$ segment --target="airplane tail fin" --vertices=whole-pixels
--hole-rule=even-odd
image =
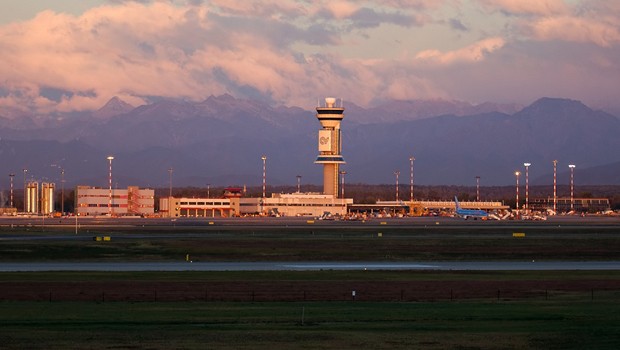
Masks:
[[[456,210],[460,210],[461,208],[459,202],[457,198],[457,196],[454,197]]]

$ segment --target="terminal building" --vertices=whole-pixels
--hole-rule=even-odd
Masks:
[[[582,212],[596,212],[608,210],[610,209],[610,203],[608,198],[573,198],[572,201],[570,197],[557,197],[556,208],[558,212],[567,212],[571,211]],[[552,209],[554,206],[554,201],[553,197],[549,197],[545,198],[534,198],[529,200],[529,207],[533,210],[541,210]]]
[[[96,216],[100,215],[119,216],[148,216],[154,214],[154,189],[141,189],[135,186],[131,186],[126,189],[108,189],[86,186],[77,186],[75,193],[76,214],[80,216]]]
[[[226,188],[222,198],[185,198],[168,197],[160,199],[160,214],[164,217],[227,217],[253,215],[278,216],[321,216],[327,212],[333,215],[346,215],[348,206],[353,203],[353,199],[341,199],[334,196],[317,193],[294,193],[286,194],[274,193],[269,197],[264,198],[250,197],[243,197],[240,188]]]

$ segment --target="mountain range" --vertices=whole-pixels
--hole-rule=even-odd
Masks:
[[[108,187],[108,155],[114,155],[113,174],[115,185],[122,187],[130,185],[168,187],[171,167],[173,186],[196,186],[259,185],[262,180],[262,155],[267,156],[267,184],[296,184],[296,175],[301,175],[303,183],[321,184],[322,168],[313,163],[318,153],[316,141],[320,126],[313,111],[296,107],[274,106],[259,101],[236,99],[228,94],[196,102],[163,99],[148,105],[134,107],[115,97],[97,111],[39,116],[21,114],[15,110],[0,109],[0,160],[5,172],[16,174],[17,188],[21,188],[22,178],[60,183],[60,168],[65,170],[66,186],[83,185]],[[542,98],[527,106],[487,103],[476,105],[458,101],[435,100],[417,101],[395,101],[366,109],[345,100],[345,117],[342,123],[343,147],[347,183],[395,183],[395,171],[400,171],[400,183],[409,183],[410,156],[414,156],[415,183],[422,185],[452,184],[457,185],[474,185],[478,175],[482,186],[515,184],[515,171],[524,172],[523,162],[529,162],[529,180],[532,185],[552,184],[553,178],[553,160],[558,160],[558,183],[568,183],[570,164],[575,164],[575,185],[620,185],[620,119],[606,112],[592,109],[578,101],[556,98]],[[6,190],[9,180],[8,175],[0,184]]]

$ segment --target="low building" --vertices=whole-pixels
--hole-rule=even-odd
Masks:
[[[227,198],[192,198],[184,197],[180,198],[170,197],[160,198],[160,215],[163,217],[229,217],[236,214],[231,205],[231,201]]]
[[[311,193],[297,193],[283,194],[273,193],[272,197],[264,198],[258,198],[258,207],[261,213],[265,213],[274,215],[293,216],[320,216],[327,212],[333,215],[346,215],[348,210],[348,206],[353,204],[353,199],[349,198],[341,199],[329,194]],[[251,209],[247,205],[245,209]],[[242,215],[245,212],[241,211]]]
[[[558,197],[557,199],[556,208],[558,212],[568,212],[572,210],[579,212],[596,212],[608,210],[610,209],[610,203],[608,198],[573,198],[572,201],[570,197]],[[553,201],[553,197],[549,197],[545,198],[534,198],[529,200],[529,208],[533,210],[540,210],[553,209],[554,205]]]
[[[182,198],[168,197],[160,199],[160,213],[162,217],[226,217],[248,215],[309,216],[320,216],[327,212],[333,215],[346,215],[347,207],[353,203],[353,199],[340,199],[333,196],[315,193],[274,194],[267,198],[244,198],[241,194],[241,189],[235,188],[226,188],[223,198]]]
[[[135,186],[131,186],[126,189],[114,189],[110,190],[105,188],[92,187],[88,186],[77,186],[75,193],[76,214],[80,216],[85,216],[110,215],[115,216],[138,215],[142,216],[154,214],[154,189],[141,189]]]

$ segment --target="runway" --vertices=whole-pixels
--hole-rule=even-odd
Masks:
[[[15,263],[0,263],[0,272],[40,272],[65,271],[129,272],[162,271],[170,272],[179,271],[310,271],[333,270],[431,270],[440,271],[559,271],[582,270],[620,270],[620,261],[506,261],[500,262],[492,261],[470,262],[403,262],[399,263],[379,262],[35,262]]]

